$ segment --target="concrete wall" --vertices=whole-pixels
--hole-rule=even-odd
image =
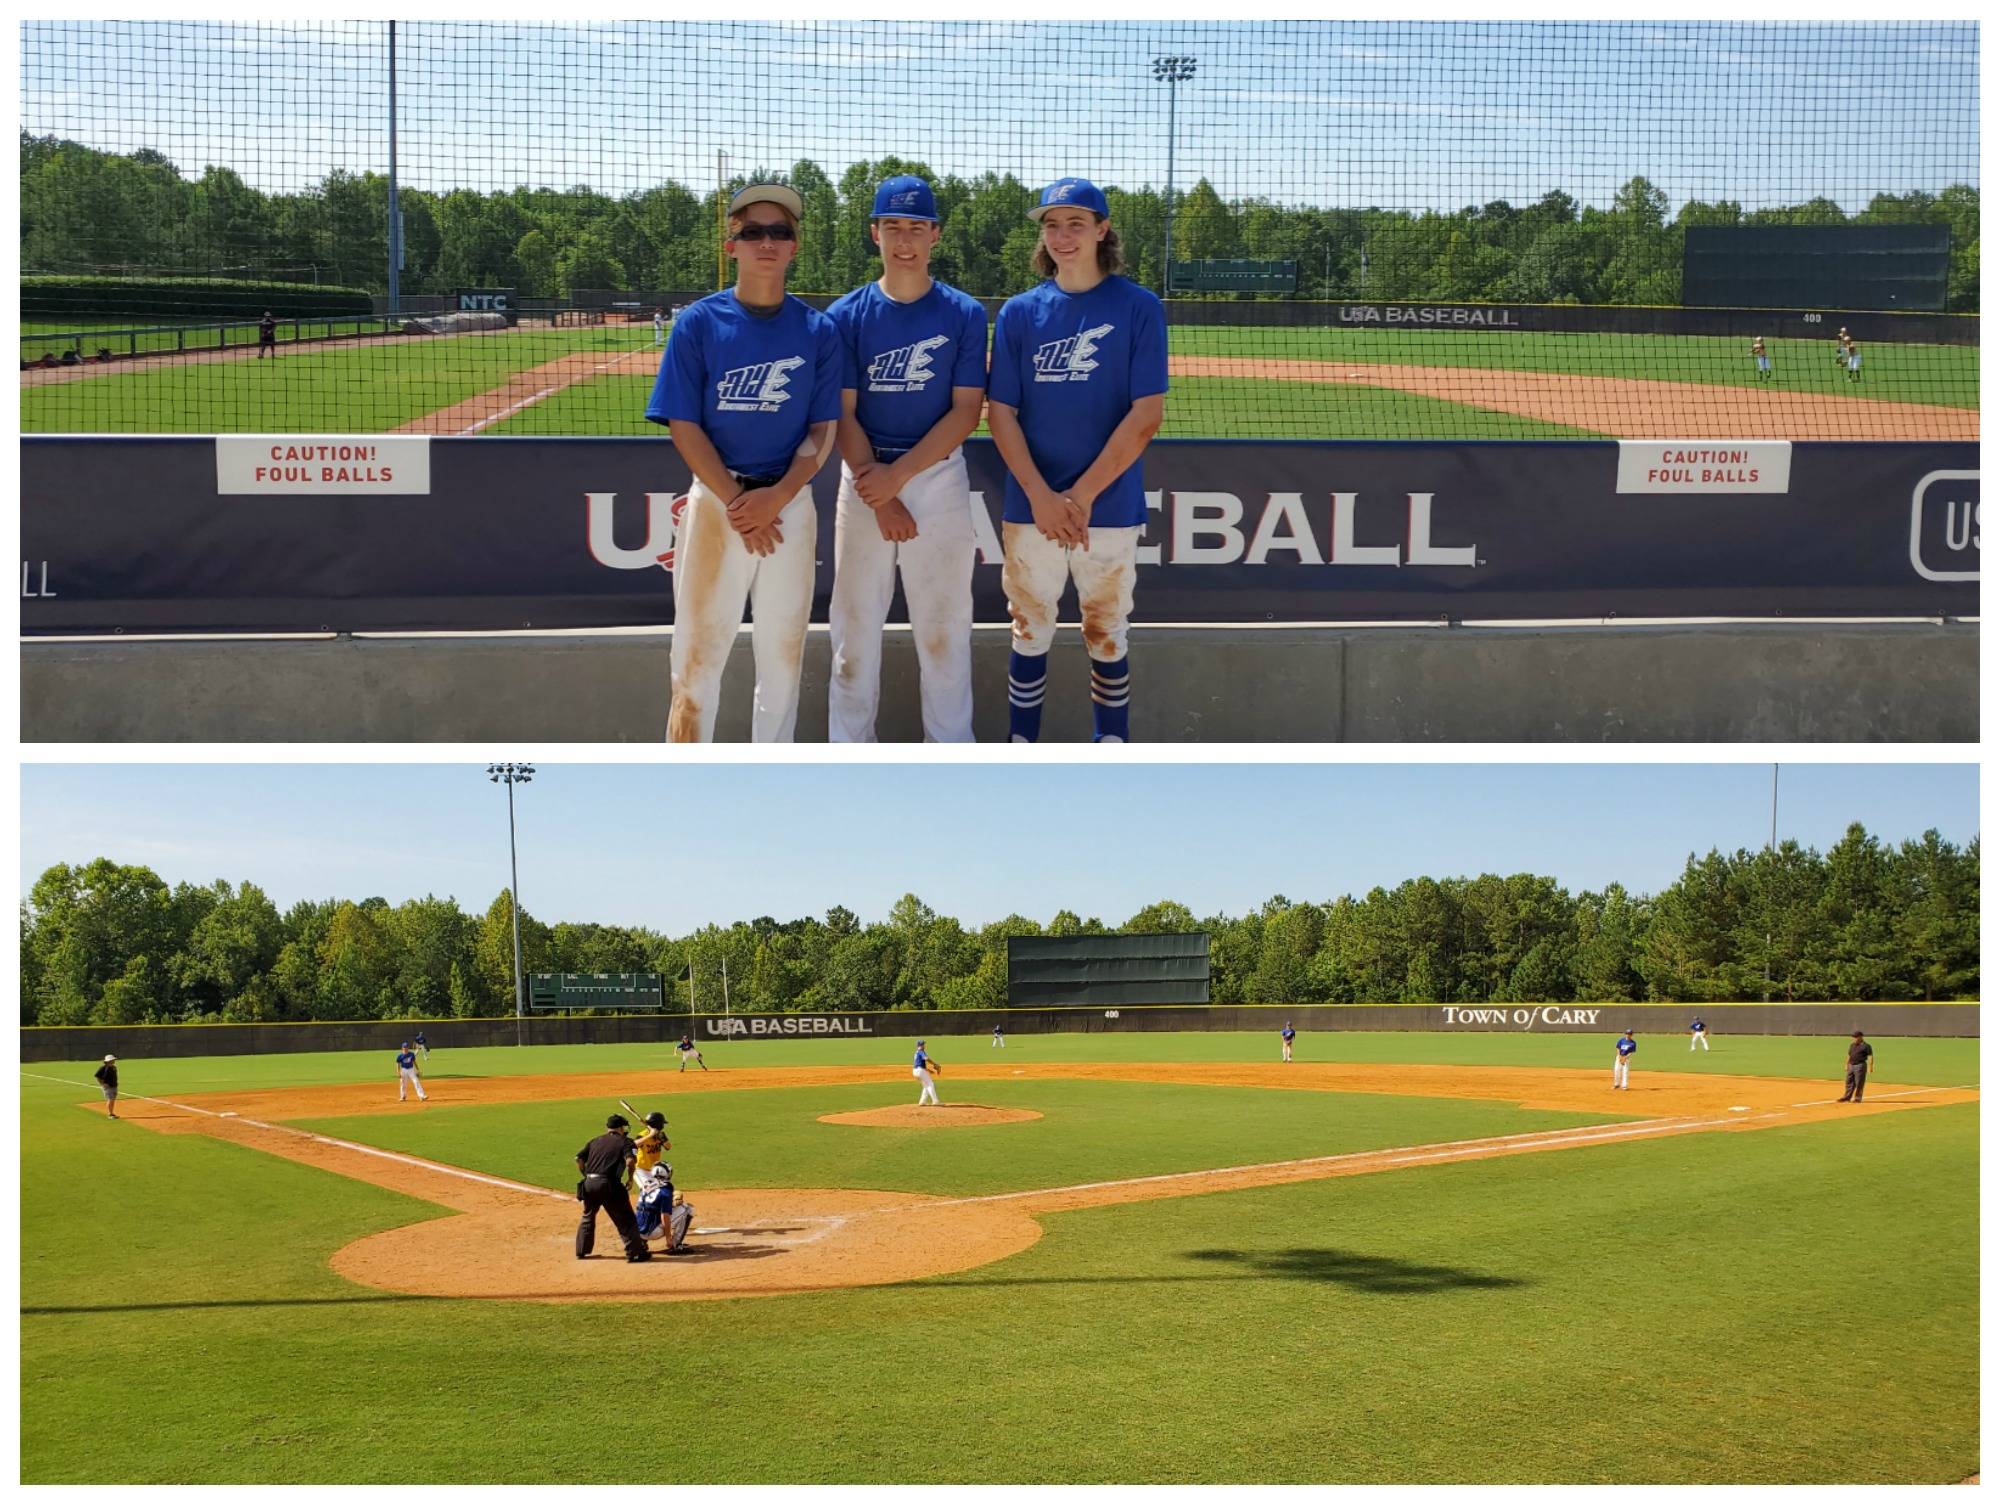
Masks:
[[[1956,623],[1792,624],[1472,628],[1140,627],[1133,630],[1134,737],[1152,742],[1519,741],[1977,741],[1978,626]],[[27,742],[375,741],[648,742],[664,737],[670,631],[638,633],[260,640],[25,642],[22,647],[21,736]],[[1074,630],[1066,629],[1051,660],[1044,733],[1051,742],[1088,739],[1088,665]],[[886,644],[880,733],[884,741],[918,741],[916,667],[909,633],[893,629]],[[976,731],[982,740],[1005,740],[1007,630],[995,626],[975,630]],[[798,737],[824,741],[829,653],[824,629],[815,628],[807,644]],[[746,739],[752,674],[747,628],[730,658],[717,736]]]
[[[671,1043],[690,1028],[700,1042],[824,1036],[881,1037],[886,1041],[990,1035],[995,1022],[1018,1034],[1196,1031],[1275,1031],[1288,1019],[1300,1031],[1520,1032],[1682,1034],[1698,1012],[1717,1037],[1733,1034],[1840,1036],[1858,1028],[1882,1036],[1978,1037],[1978,1004],[1871,1003],[1725,1004],[1613,1004],[1442,1006],[1433,1005],[1165,1006],[801,1015],[532,1016],[528,1018],[363,1021],[295,1024],[24,1028],[20,1033],[22,1062],[89,1061],[110,1053],[129,1059],[313,1052],[392,1051],[421,1028],[435,1050],[518,1044]]]

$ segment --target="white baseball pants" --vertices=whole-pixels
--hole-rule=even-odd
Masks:
[[[399,1101],[407,1101],[407,1089],[413,1086],[420,1101],[427,1100],[420,1078],[413,1068],[399,1068]]]
[[[1615,1058],[1614,1065],[1614,1088],[1624,1088],[1629,1089],[1629,1065],[1627,1056],[1620,1055]]]
[[[676,537],[673,577],[675,624],[672,645],[672,701],[666,737],[669,742],[712,742],[717,699],[726,662],[749,603],[756,675],[751,738],[756,743],[792,742],[797,718],[801,661],[812,601],[817,519],[810,487],[801,490],[779,516],[782,541],[770,556],[755,555],[730,525],[725,504],[698,479],[690,492]]]
[[[1705,1051],[1711,1049],[1705,1031],[1697,1032],[1691,1037],[1690,1049],[1692,1053],[1698,1042],[1701,1049]]]
[[[968,475],[962,451],[956,452],[920,473],[899,494],[919,528],[916,539],[898,543],[884,539],[873,513],[855,489],[851,470],[844,464],[836,508],[835,573],[830,612],[829,740],[838,743],[875,742],[879,699],[882,635],[899,569],[920,665],[920,692],[925,742],[966,743],[973,741],[971,670],[972,580],[975,546]]]
[[[1060,599],[1069,581],[1074,581],[1087,654],[1097,662],[1114,663],[1125,656],[1136,573],[1136,553],[1141,527],[1090,527],[1088,550],[1056,543],[1042,536],[1031,523],[1002,523],[1004,558],[1002,581],[1013,623],[1012,644],[1016,652],[1032,657],[1045,656],[1054,642]]]
[[[933,1105],[942,1105],[935,1090],[934,1077],[922,1068],[913,1068],[913,1075],[923,1084],[918,1105],[929,1103]]]

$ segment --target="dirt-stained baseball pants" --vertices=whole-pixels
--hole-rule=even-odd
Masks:
[[[817,520],[810,487],[802,489],[779,515],[782,542],[768,557],[754,554],[730,525],[726,505],[698,479],[692,486],[676,537],[673,577],[675,624],[672,645],[672,702],[666,733],[669,742],[712,742],[723,671],[742,622],[746,601],[750,607],[756,676],[751,740],[760,743],[793,741],[798,706],[801,660],[812,602]]]
[[[1124,657],[1134,588],[1139,527],[1090,527],[1088,550],[1056,543],[1042,536],[1032,524],[1003,522],[1004,560],[1002,581],[1013,621],[1013,650],[1028,656],[1045,656],[1054,642],[1060,599],[1069,581],[1074,580],[1086,649],[1091,659],[1109,664]]]
[[[919,473],[899,494],[918,527],[917,538],[898,543],[883,538],[875,515],[857,493],[851,471],[844,463],[836,508],[835,573],[830,613],[829,741],[875,742],[880,686],[882,635],[899,569],[910,614],[920,670],[920,693],[925,742],[966,743],[973,741],[971,670],[971,582],[975,553],[969,482],[962,450]]]

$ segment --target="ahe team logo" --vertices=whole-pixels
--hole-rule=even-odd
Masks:
[[[793,394],[788,390],[789,372],[806,363],[803,358],[793,357],[733,369],[723,374],[716,385],[718,410],[735,412],[777,412]]]
[[[1037,382],[1087,381],[1098,365],[1094,358],[1098,343],[1113,331],[1114,325],[1106,323],[1083,331],[1067,339],[1051,342],[1038,347],[1033,358]]]
[[[937,373],[931,362],[931,354],[939,347],[950,343],[949,337],[941,335],[879,354],[869,365],[869,391],[880,393],[903,393],[922,392]]]

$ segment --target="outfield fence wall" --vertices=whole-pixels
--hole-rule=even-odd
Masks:
[[[1767,308],[1401,301],[1311,300],[1252,295],[1241,299],[1180,294],[1163,302],[1168,324],[1205,327],[1448,330],[1465,332],[1611,334],[1646,336],[1834,339],[1841,327],[1866,345],[1978,345],[1980,315],[1856,310],[1821,307]],[[605,311],[641,303],[640,322],[649,322],[653,308],[672,311],[713,295],[713,289],[630,292],[607,289],[578,289],[570,300],[577,308]],[[793,291],[803,301],[823,311],[843,294]],[[979,300],[992,319],[1007,300],[988,296]],[[1336,344],[1326,352],[1337,359],[1341,351]]]
[[[1702,1017],[1713,1035],[1843,1036],[1858,1028],[1879,1036],[1976,1038],[1981,1034],[1978,1003],[1838,1003],[1367,1005],[1142,1006],[825,1014],[665,1015],[313,1022],[305,1023],[31,1027],[21,1029],[22,1062],[89,1061],[111,1052],[122,1059],[393,1050],[421,1028],[435,1050],[511,1045],[672,1044],[687,1030],[703,1045],[774,1039],[829,1037],[895,1040],[989,1036],[996,1023],[1018,1035],[1133,1032],[1276,1031],[1288,1020],[1302,1033],[1352,1031],[1462,1033],[1499,1032],[1685,1034],[1690,1019]]]

